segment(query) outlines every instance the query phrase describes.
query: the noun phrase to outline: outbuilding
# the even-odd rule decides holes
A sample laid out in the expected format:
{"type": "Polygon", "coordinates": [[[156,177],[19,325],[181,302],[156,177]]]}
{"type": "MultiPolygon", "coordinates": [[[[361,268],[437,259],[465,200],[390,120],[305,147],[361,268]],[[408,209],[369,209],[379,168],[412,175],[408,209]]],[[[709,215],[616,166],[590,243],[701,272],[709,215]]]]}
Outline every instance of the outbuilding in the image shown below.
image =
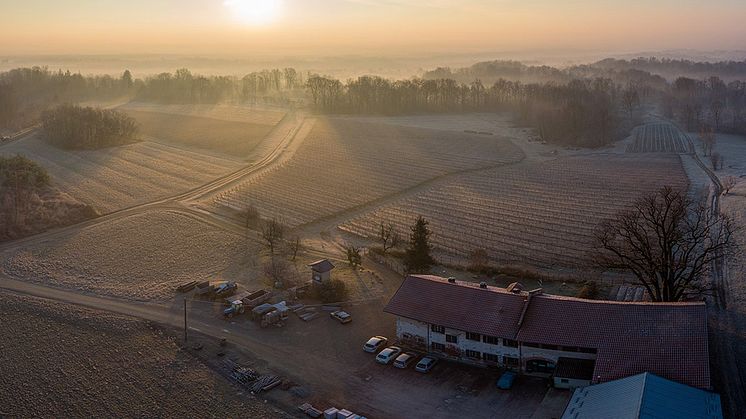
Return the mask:
{"type": "Polygon", "coordinates": [[[323,259],[312,263],[308,265],[311,269],[312,273],[312,282],[320,284],[329,281],[331,278],[331,271],[336,267],[327,259],[323,259]]]}
{"type": "Polygon", "coordinates": [[[587,419],[606,418],[627,419],[662,419],[666,418],[689,419],[723,419],[720,398],[718,394],[685,385],[647,372],[600,384],[575,389],[561,419],[587,419]]]}

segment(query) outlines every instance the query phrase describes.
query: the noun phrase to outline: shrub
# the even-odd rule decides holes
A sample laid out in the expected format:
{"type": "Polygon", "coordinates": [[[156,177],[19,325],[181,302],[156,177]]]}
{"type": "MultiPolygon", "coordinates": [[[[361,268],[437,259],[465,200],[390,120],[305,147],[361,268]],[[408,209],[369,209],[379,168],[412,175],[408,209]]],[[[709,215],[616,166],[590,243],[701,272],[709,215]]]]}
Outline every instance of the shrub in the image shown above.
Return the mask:
{"type": "Polygon", "coordinates": [[[332,279],[323,283],[314,285],[314,290],[313,297],[319,300],[323,303],[327,303],[342,302],[348,300],[349,292],[346,283],[338,279],[332,279]]]}
{"type": "Polygon", "coordinates": [[[594,281],[588,281],[579,291],[577,296],[580,298],[589,299],[598,299],[599,295],[599,289],[597,283],[594,281]]]}

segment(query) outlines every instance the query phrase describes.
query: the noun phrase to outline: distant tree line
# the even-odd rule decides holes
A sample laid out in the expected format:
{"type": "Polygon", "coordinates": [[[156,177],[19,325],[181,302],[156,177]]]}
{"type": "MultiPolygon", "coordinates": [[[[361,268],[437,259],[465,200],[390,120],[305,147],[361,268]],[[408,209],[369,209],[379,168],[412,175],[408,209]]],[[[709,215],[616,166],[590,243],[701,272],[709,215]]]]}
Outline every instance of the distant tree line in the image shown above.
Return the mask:
{"type": "Polygon", "coordinates": [[[307,86],[313,106],[321,112],[338,113],[410,114],[427,112],[514,111],[524,123],[536,127],[543,140],[559,143],[592,146],[598,146],[617,140],[620,116],[622,89],[609,79],[595,79],[573,80],[565,84],[549,83],[534,83],[528,84],[500,79],[491,86],[486,86],[478,80],[468,84],[459,83],[452,79],[425,80],[421,79],[391,81],[377,76],[362,76],[344,83],[333,78],[315,75],[308,78],[307,86]]]}
{"type": "Polygon", "coordinates": [[[164,73],[136,80],[130,71],[126,70],[118,77],[107,75],[94,75],[86,76],[68,71],[52,71],[45,67],[16,68],[0,74],[0,128],[20,128],[32,124],[44,110],[60,104],[94,100],[110,100],[118,98],[135,98],[140,100],[162,103],[194,103],[243,102],[288,103],[280,92],[297,91],[303,94],[304,84],[302,73],[292,68],[264,70],[250,73],[241,78],[232,76],[205,76],[193,74],[187,69],[180,69],[173,73],[164,73]]]}
{"type": "Polygon", "coordinates": [[[728,80],[741,79],[746,79],[746,60],[738,61],[731,60],[714,62],[700,61],[695,61],[683,59],[675,59],[652,57],[641,57],[629,60],[612,59],[612,58],[602,60],[593,64],[592,67],[620,70],[628,70],[632,69],[644,71],[660,75],[668,78],[672,80],[679,77],[702,78],[713,76],[717,76],[728,80]]]}
{"type": "Polygon", "coordinates": [[[188,69],[179,69],[174,74],[168,73],[163,73],[150,77],[138,83],[136,97],[143,100],[167,103],[216,103],[226,101],[255,101],[260,98],[266,102],[273,100],[267,96],[277,92],[290,91],[303,87],[301,73],[292,68],[264,70],[250,73],[241,78],[230,76],[205,76],[192,74],[188,69]]]}
{"type": "Polygon", "coordinates": [[[77,149],[92,149],[120,145],[134,141],[137,131],[137,125],[134,119],[119,111],[93,108],[74,105],[62,105],[44,112],[41,117],[43,133],[49,142],[59,147],[77,149]]]}

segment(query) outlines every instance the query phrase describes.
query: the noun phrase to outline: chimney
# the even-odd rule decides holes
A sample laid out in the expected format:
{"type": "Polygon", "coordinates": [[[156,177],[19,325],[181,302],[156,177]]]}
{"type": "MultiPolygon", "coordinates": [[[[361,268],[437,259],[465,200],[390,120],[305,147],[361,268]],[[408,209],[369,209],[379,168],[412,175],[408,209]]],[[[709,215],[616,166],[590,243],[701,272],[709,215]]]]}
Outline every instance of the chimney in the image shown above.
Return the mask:
{"type": "Polygon", "coordinates": [[[450,277],[446,279],[449,281],[447,282],[452,283],[456,283],[456,278],[454,277],[450,277]]]}
{"type": "Polygon", "coordinates": [[[479,286],[483,289],[487,289],[487,283],[485,282],[480,282],[479,286]]]}

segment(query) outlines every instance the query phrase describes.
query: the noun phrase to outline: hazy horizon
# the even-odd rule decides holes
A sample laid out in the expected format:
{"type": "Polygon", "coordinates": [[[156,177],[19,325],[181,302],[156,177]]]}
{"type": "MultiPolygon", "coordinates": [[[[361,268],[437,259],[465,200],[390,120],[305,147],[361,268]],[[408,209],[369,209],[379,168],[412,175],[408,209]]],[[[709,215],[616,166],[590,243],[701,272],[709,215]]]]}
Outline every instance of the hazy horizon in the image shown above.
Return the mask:
{"type": "Polygon", "coordinates": [[[606,1],[602,3],[586,0],[558,3],[545,0],[527,2],[474,0],[459,2],[458,8],[443,0],[199,0],[148,2],[141,0],[126,2],[78,0],[63,2],[31,0],[24,2],[0,1],[5,19],[0,34],[6,41],[0,44],[0,56],[31,55],[167,54],[261,56],[337,56],[344,55],[383,56],[455,54],[480,54],[492,51],[557,50],[620,53],[639,51],[690,49],[710,51],[742,49],[746,33],[746,6],[735,0],[699,1],[606,1]]]}

